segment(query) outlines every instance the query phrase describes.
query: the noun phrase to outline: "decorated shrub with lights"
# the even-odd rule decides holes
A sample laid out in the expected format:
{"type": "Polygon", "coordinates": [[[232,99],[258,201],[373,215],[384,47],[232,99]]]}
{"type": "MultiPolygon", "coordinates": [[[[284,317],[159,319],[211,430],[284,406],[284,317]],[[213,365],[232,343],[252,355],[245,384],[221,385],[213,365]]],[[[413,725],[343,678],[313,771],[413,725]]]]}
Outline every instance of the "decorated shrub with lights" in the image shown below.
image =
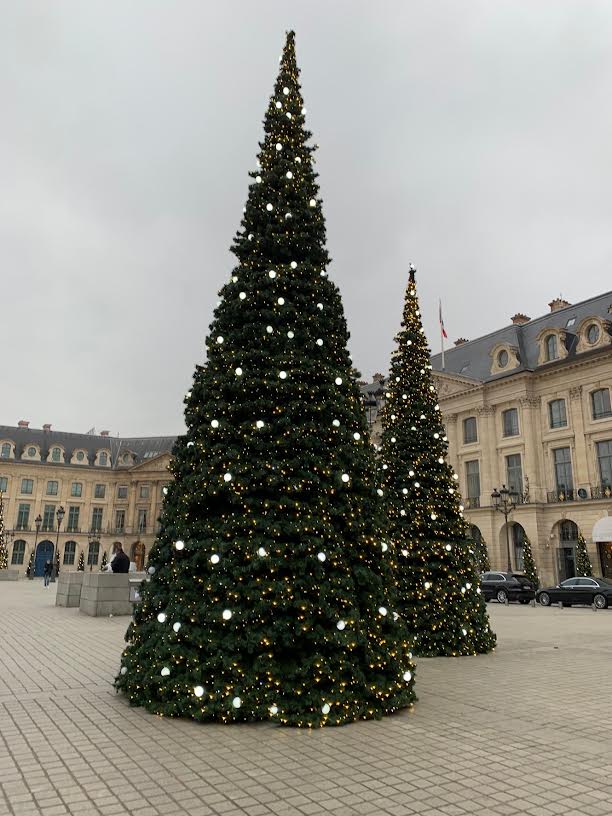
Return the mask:
{"type": "Polygon", "coordinates": [[[315,726],[376,717],[410,705],[414,699],[410,641],[393,599],[392,548],[381,533],[384,519],[372,451],[347,348],[348,334],[338,289],[327,277],[324,221],[298,79],[293,34],[289,32],[276,85],[264,120],[265,136],[239,231],[232,246],[239,263],[221,293],[207,341],[207,363],[197,369],[186,402],[187,433],[175,445],[172,468],[175,479],[166,489],[160,532],[148,564],[150,576],[130,629],[116,685],[135,703],[161,714],[216,721],[265,720],[300,726],[315,726]]]}
{"type": "Polygon", "coordinates": [[[592,576],[593,572],[585,538],[581,532],[578,533],[578,542],[576,548],[576,574],[579,576],[592,576]]]}
{"type": "Polygon", "coordinates": [[[4,520],[3,495],[0,491],[0,569],[8,569],[8,550],[6,544],[4,520]]]}
{"type": "Polygon", "coordinates": [[[397,346],[393,356],[382,418],[381,477],[388,514],[389,536],[395,547],[397,562],[397,581],[401,610],[415,639],[415,651],[421,655],[466,655],[487,652],[495,646],[495,636],[490,629],[471,542],[467,540],[467,532],[457,487],[457,477],[446,461],[447,441],[431,373],[430,354],[423,330],[416,291],[415,270],[411,267],[401,330],[396,338],[397,346]]]}

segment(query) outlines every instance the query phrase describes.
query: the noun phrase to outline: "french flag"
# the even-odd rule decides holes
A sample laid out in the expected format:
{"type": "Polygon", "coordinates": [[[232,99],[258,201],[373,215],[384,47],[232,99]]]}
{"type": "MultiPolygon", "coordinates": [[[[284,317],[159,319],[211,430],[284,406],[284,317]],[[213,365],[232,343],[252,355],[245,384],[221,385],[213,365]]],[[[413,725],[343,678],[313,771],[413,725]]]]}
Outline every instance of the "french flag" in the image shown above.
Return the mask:
{"type": "Polygon", "coordinates": [[[448,337],[445,328],[442,313],[441,299],[439,302],[439,321],[441,334],[443,338],[447,339],[448,337]]]}

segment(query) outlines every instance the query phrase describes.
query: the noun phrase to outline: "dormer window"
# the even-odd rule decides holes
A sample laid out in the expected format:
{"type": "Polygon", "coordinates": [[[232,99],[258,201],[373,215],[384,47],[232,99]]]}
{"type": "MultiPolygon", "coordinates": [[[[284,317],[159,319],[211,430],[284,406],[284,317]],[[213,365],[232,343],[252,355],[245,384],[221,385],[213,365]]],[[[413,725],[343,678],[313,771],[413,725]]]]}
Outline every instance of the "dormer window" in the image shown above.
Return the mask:
{"type": "Polygon", "coordinates": [[[600,330],[598,324],[592,323],[587,327],[586,334],[587,342],[592,345],[595,345],[599,339],[600,335],[600,330]]]}
{"type": "Polygon", "coordinates": [[[509,359],[508,352],[504,349],[498,353],[497,358],[497,363],[500,368],[505,368],[508,364],[509,359]]]}
{"type": "Polygon", "coordinates": [[[12,445],[8,442],[4,442],[0,447],[0,458],[7,459],[11,457],[12,449],[12,445]]]}
{"type": "Polygon", "coordinates": [[[546,355],[546,361],[552,361],[557,359],[558,355],[557,336],[552,334],[547,336],[545,341],[546,355]]]}
{"type": "Polygon", "coordinates": [[[51,451],[51,457],[50,457],[52,462],[61,462],[62,460],[62,452],[60,448],[58,447],[54,447],[51,451]]]}
{"type": "Polygon", "coordinates": [[[108,456],[107,452],[103,451],[99,453],[99,462],[100,466],[107,466],[108,464],[108,456]]]}
{"type": "Polygon", "coordinates": [[[76,456],[77,461],[82,462],[85,458],[85,453],[82,451],[77,451],[76,456]]]}
{"type": "Polygon", "coordinates": [[[31,458],[33,458],[36,456],[37,452],[36,448],[32,446],[30,446],[27,450],[27,456],[31,458]]]}

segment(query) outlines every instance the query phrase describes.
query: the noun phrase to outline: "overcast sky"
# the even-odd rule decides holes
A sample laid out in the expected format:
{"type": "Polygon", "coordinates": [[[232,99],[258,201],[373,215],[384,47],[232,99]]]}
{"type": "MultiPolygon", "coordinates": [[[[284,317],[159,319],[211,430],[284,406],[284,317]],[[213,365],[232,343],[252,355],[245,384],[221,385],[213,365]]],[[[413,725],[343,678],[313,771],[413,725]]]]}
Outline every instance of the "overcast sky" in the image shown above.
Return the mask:
{"type": "Polygon", "coordinates": [[[182,401],[202,352],[218,291],[235,262],[228,250],[239,223],[286,28],[295,28],[308,121],[316,142],[333,277],[343,293],[355,363],[365,376],[386,368],[400,318],[409,261],[416,263],[425,326],[435,351],[439,349],[437,302],[441,296],[448,336],[473,338],[507,324],[517,310],[537,317],[560,292],[573,303],[612,288],[612,3],[517,0],[448,0],[347,1],[109,0],[6,0],[0,3],[0,226],[2,375],[0,382],[0,424],[51,422],[56,430],[85,431],[93,426],[123,435],[173,434],[183,431],[182,401]]]}

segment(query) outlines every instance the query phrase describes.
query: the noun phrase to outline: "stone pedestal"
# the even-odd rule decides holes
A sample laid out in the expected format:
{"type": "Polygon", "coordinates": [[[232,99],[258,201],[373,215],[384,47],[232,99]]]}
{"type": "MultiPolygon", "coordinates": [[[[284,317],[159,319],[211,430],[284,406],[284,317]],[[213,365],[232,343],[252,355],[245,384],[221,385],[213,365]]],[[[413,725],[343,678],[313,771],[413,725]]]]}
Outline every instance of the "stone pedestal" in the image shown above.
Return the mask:
{"type": "Polygon", "coordinates": [[[133,606],[129,599],[129,573],[98,572],[84,572],[80,600],[80,612],[92,616],[125,615],[132,615],[133,606]]]}
{"type": "Polygon", "coordinates": [[[15,581],[19,579],[19,570],[3,569],[0,572],[0,581],[15,581]]]}
{"type": "Polygon", "coordinates": [[[75,572],[70,572],[62,571],[59,576],[56,597],[56,605],[66,607],[80,607],[80,602],[82,585],[84,573],[79,571],[75,572]]]}

